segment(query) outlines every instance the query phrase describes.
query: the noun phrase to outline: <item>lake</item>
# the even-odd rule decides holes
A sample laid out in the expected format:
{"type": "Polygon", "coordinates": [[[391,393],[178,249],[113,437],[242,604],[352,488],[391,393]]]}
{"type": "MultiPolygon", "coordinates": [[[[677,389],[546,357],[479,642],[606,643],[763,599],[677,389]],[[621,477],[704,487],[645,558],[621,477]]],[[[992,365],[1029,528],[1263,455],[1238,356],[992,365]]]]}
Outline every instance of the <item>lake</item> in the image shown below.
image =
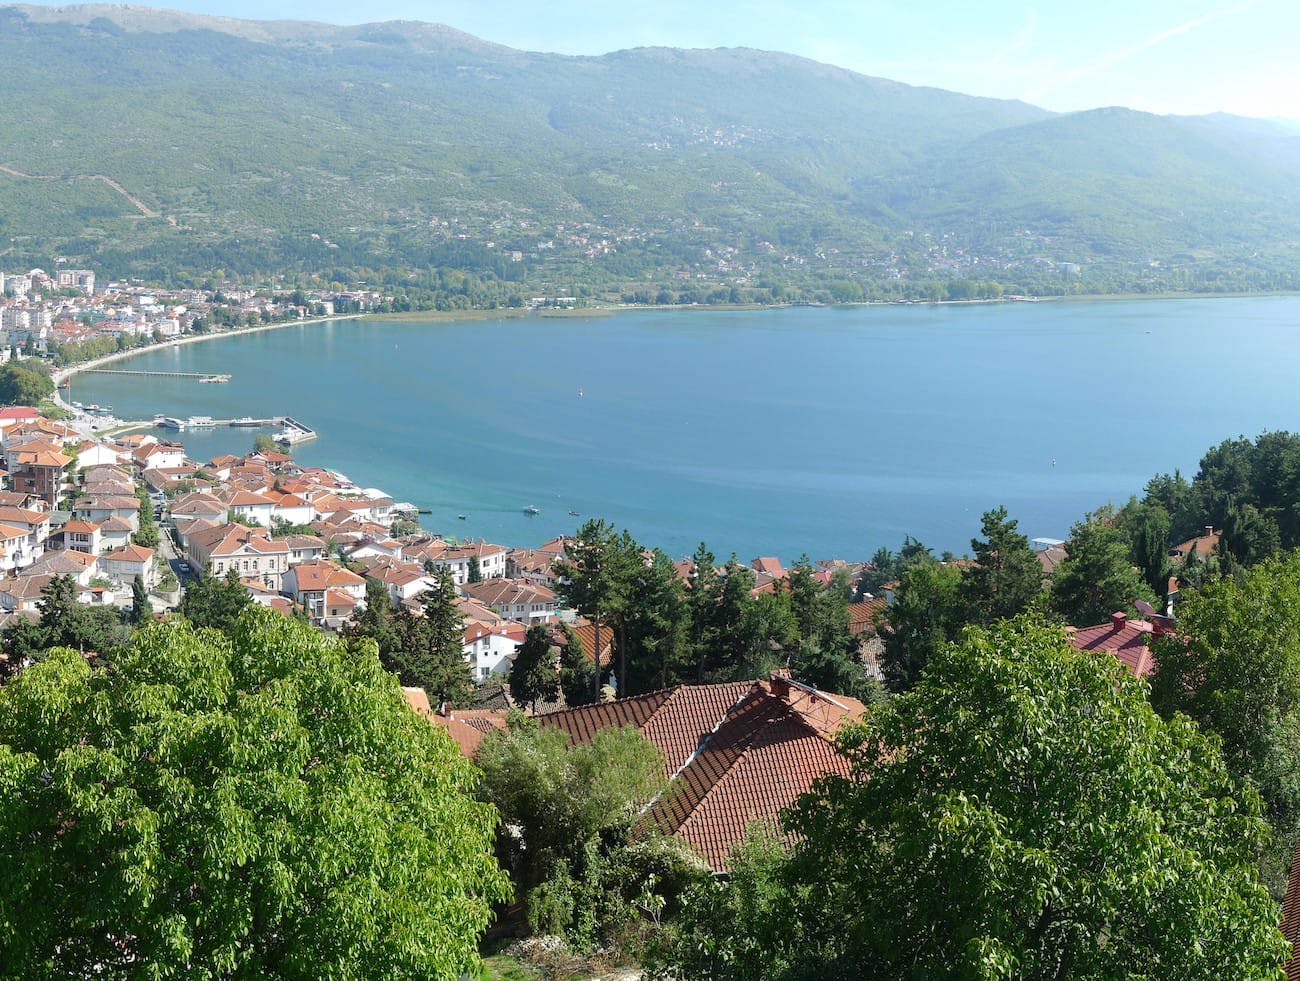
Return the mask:
{"type": "MultiPolygon", "coordinates": [[[[1226,437],[1297,426],[1296,368],[1300,365],[1300,297],[1256,297],[947,306],[631,311],[608,317],[425,323],[346,321],[277,330],[155,351],[112,367],[230,373],[228,385],[91,374],[74,379],[72,399],[110,405],[121,418],[292,415],[319,431],[320,438],[294,450],[300,463],[334,469],[432,511],[421,520],[431,530],[512,545],[534,545],[598,515],[678,558],[705,540],[717,555],[866,559],[880,544],[896,548],[909,533],[939,551],[967,552],[983,511],[1003,503],[1028,536],[1065,537],[1072,522],[1107,500],[1121,503],[1161,470],[1194,471],[1205,449],[1226,437]]],[[[224,429],[181,436],[194,459],[250,449],[253,431],[224,429]]]]}

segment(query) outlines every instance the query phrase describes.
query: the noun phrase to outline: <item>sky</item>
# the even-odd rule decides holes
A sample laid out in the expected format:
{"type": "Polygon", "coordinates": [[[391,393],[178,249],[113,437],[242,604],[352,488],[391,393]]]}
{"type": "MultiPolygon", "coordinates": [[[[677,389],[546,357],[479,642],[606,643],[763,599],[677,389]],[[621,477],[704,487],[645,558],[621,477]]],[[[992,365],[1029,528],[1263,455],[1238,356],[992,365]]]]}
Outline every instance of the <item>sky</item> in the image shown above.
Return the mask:
{"type": "Polygon", "coordinates": [[[494,42],[528,50],[587,55],[646,45],[713,48],[742,46],[789,52],[866,74],[983,96],[1020,99],[1060,112],[1116,105],[1157,113],[1196,114],[1212,112],[1300,120],[1300,0],[1084,0],[1025,3],[990,0],[774,0],[744,3],[727,0],[484,0],[260,0],[134,0],[139,3],[249,19],[301,19],[343,24],[403,19],[445,24],[494,42]]]}

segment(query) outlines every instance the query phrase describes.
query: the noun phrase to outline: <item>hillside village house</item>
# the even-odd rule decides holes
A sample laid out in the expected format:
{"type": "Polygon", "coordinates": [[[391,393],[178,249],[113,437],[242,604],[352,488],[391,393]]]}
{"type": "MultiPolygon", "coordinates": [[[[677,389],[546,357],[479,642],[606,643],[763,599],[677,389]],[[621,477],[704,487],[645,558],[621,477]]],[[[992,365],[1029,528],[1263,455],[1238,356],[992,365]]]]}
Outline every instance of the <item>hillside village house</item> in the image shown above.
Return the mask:
{"type": "Polygon", "coordinates": [[[0,571],[8,573],[30,565],[36,560],[32,553],[27,529],[0,524],[0,571]]]}
{"type": "Polygon", "coordinates": [[[151,589],[158,583],[153,550],[139,545],[126,545],[103,554],[100,558],[101,566],[106,577],[118,584],[130,586],[138,575],[142,579],[146,589],[151,589]]]}
{"type": "Polygon", "coordinates": [[[478,583],[466,583],[458,587],[463,594],[472,597],[490,608],[503,618],[523,623],[546,620],[555,614],[557,603],[556,593],[546,587],[509,579],[499,578],[485,580],[478,583]]]}
{"type": "Polygon", "coordinates": [[[322,560],[293,565],[284,576],[282,590],[308,611],[312,618],[331,626],[337,626],[340,622],[349,618],[358,606],[364,605],[365,579],[331,562],[322,560]]]}
{"type": "Polygon", "coordinates": [[[468,583],[471,560],[477,558],[482,579],[505,577],[507,549],[503,546],[480,542],[461,545],[452,545],[436,539],[415,543],[404,548],[403,556],[409,560],[422,564],[427,561],[437,568],[448,569],[454,583],[458,586],[468,583]]]}
{"type": "Polygon", "coordinates": [[[474,682],[481,682],[488,679],[493,675],[508,675],[516,653],[525,638],[526,629],[523,624],[515,623],[492,625],[479,622],[470,622],[465,627],[463,651],[470,665],[474,682]]]}
{"type": "Polygon", "coordinates": [[[258,579],[270,589],[281,590],[284,576],[289,567],[289,548],[283,541],[271,539],[266,530],[235,524],[225,524],[195,532],[189,536],[187,556],[190,562],[198,571],[209,571],[218,578],[233,569],[243,578],[258,579]]]}

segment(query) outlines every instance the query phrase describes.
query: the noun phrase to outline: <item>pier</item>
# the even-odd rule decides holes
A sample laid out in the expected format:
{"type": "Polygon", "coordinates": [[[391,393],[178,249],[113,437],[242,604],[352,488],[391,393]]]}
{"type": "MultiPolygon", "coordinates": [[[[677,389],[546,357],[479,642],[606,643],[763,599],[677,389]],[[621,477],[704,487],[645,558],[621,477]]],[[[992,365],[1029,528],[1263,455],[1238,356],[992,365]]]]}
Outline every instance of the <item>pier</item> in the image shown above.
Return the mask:
{"type": "Polygon", "coordinates": [[[290,417],[284,417],[281,422],[283,430],[273,438],[278,442],[286,446],[291,446],[317,438],[317,433],[309,427],[290,417]]]}
{"type": "Polygon", "coordinates": [[[128,376],[144,376],[167,377],[188,379],[206,383],[221,383],[230,382],[230,374],[156,370],[134,370],[103,368],[87,368],[80,373],[89,374],[93,373],[128,376]]]}

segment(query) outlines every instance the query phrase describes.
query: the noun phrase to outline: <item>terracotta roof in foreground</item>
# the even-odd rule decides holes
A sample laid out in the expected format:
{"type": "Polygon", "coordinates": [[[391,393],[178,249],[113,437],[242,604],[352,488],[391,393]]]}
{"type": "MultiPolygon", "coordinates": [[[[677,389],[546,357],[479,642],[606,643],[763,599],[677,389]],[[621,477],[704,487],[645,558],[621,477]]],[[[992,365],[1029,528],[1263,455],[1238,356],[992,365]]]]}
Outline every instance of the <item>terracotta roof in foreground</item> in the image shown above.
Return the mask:
{"type": "Polygon", "coordinates": [[[612,702],[574,708],[537,716],[538,722],[564,730],[576,742],[588,742],[600,729],[631,725],[664,753],[669,785],[647,811],[643,821],[685,841],[718,872],[728,869],[731,852],[751,822],[762,821],[776,827],[780,811],[794,803],[818,778],[829,773],[846,773],[849,765],[837,754],[832,737],[841,724],[862,712],[861,704],[851,699],[824,693],[775,674],[770,680],[712,685],[684,685],[612,702]]]}

